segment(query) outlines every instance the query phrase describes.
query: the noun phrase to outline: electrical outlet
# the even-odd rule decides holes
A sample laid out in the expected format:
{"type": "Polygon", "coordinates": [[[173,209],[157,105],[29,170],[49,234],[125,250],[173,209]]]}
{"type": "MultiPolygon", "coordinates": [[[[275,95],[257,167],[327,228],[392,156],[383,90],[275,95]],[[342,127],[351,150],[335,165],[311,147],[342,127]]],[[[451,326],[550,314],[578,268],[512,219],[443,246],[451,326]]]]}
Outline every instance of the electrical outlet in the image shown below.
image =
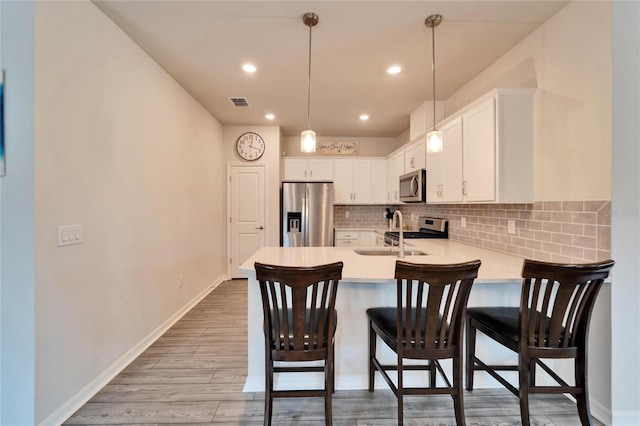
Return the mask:
{"type": "Polygon", "coordinates": [[[466,228],[466,217],[461,217],[461,226],[462,228],[466,228]]]}
{"type": "Polygon", "coordinates": [[[508,220],[507,225],[507,233],[510,234],[516,234],[515,224],[515,220],[508,220]]]}
{"type": "Polygon", "coordinates": [[[345,218],[349,218],[350,214],[349,216],[349,211],[345,211],[345,218]]]}
{"type": "Polygon", "coordinates": [[[413,213],[410,214],[411,220],[412,221],[416,220],[415,219],[415,214],[413,213]]]}
{"type": "Polygon", "coordinates": [[[67,226],[58,226],[57,230],[58,236],[57,243],[58,247],[70,245],[79,244],[83,242],[83,232],[82,225],[69,225],[67,226]]]}

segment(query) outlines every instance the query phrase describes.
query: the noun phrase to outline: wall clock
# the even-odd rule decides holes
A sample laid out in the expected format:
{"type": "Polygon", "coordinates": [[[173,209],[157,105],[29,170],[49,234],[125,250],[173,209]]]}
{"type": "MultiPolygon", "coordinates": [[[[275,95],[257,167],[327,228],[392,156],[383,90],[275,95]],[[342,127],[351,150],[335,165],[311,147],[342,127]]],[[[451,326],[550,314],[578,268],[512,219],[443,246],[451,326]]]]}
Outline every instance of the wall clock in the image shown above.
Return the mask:
{"type": "Polygon", "coordinates": [[[238,137],[236,144],[236,150],[239,156],[244,159],[250,161],[258,160],[264,154],[265,148],[265,141],[261,136],[253,132],[247,132],[238,137]]]}

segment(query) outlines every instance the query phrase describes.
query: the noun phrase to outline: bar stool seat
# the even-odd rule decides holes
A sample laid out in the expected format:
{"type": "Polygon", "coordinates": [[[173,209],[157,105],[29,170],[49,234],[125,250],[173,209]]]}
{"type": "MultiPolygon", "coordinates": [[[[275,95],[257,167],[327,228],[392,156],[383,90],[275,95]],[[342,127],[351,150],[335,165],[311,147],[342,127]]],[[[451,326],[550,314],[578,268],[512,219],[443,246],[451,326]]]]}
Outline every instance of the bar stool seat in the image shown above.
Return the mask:
{"type": "Polygon", "coordinates": [[[593,263],[572,265],[525,260],[523,264],[521,298],[520,307],[475,307],[467,309],[466,372],[467,390],[473,391],[474,371],[485,371],[519,398],[522,424],[526,426],[530,425],[529,410],[529,393],[571,394],[576,399],[581,425],[592,425],[589,404],[587,374],[587,347],[590,317],[599,291],[614,264],[613,260],[593,263]],[[490,365],[478,358],[475,353],[477,330],[518,354],[518,365],[490,365]],[[570,385],[542,359],[574,359],[574,384],[570,385]],[[542,386],[536,384],[536,369],[539,365],[558,385],[542,386]],[[497,371],[518,371],[519,387],[514,387],[497,371]]]}

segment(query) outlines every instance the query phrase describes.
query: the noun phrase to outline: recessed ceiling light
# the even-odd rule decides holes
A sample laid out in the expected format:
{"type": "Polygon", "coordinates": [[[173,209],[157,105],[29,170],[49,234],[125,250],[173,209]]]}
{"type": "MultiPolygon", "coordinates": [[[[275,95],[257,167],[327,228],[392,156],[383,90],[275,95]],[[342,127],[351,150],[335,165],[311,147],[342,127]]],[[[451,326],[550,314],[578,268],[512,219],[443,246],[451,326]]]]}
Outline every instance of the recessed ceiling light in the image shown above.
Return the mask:
{"type": "Polygon", "coordinates": [[[242,67],[243,70],[248,73],[252,73],[256,72],[257,68],[253,65],[251,64],[244,64],[242,67]]]}
{"type": "Polygon", "coordinates": [[[365,121],[369,119],[369,115],[365,114],[363,114],[359,116],[360,120],[365,121]]]}
{"type": "Polygon", "coordinates": [[[393,66],[392,66],[387,69],[387,73],[393,75],[400,73],[402,69],[400,66],[396,65],[395,65],[393,66]]]}
{"type": "Polygon", "coordinates": [[[271,113],[265,115],[265,117],[266,119],[271,120],[275,119],[275,115],[273,114],[269,114],[271,113]]]}

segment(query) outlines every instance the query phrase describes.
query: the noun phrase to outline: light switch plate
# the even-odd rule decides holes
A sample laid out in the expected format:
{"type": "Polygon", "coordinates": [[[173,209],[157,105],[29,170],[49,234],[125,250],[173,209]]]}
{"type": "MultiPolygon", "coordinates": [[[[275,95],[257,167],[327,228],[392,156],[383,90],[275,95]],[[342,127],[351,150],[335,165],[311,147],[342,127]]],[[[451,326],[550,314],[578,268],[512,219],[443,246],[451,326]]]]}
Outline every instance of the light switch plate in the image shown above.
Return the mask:
{"type": "Polygon", "coordinates": [[[507,233],[510,234],[516,234],[515,224],[515,220],[508,220],[507,225],[507,233]]]}
{"type": "Polygon", "coordinates": [[[461,226],[462,228],[466,228],[466,217],[461,217],[461,226]]]}
{"type": "Polygon", "coordinates": [[[58,247],[61,247],[70,245],[79,244],[83,242],[83,234],[82,225],[68,225],[66,226],[60,226],[57,228],[58,234],[58,247]]]}

